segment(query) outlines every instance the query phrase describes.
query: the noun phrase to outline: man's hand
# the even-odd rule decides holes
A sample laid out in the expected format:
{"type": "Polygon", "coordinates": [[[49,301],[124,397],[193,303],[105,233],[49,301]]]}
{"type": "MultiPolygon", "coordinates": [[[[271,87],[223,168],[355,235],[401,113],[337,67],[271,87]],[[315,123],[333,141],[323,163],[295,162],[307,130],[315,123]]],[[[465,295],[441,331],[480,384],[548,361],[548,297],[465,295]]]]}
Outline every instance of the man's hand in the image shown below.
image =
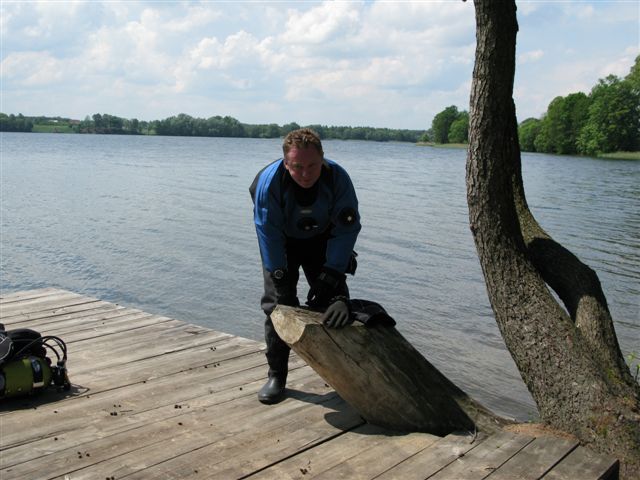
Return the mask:
{"type": "Polygon", "coordinates": [[[332,269],[325,267],[316,280],[312,284],[307,296],[307,305],[313,308],[322,308],[329,304],[331,300],[336,294],[341,284],[344,280],[344,275],[332,269]]]}
{"type": "Polygon", "coordinates": [[[324,325],[330,328],[340,328],[344,327],[352,322],[350,315],[349,309],[345,301],[341,300],[337,300],[328,307],[322,318],[324,325]]]}

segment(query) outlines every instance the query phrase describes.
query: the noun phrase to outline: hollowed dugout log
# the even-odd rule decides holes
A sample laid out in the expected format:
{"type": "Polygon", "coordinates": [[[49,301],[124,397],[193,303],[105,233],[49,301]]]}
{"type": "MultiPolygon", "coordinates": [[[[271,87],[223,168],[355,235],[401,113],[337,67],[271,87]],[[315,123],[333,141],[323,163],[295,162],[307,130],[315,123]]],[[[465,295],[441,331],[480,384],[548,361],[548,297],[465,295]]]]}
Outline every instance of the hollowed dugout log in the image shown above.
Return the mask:
{"type": "Polygon", "coordinates": [[[508,421],[494,415],[472,399],[443,375],[416,350],[394,327],[367,327],[357,321],[342,329],[330,329],[321,324],[321,314],[294,307],[278,306],[271,316],[274,325],[280,337],[324,379],[328,384],[368,422],[395,431],[420,431],[443,436],[454,431],[481,429],[486,432],[491,432],[508,421]]]}

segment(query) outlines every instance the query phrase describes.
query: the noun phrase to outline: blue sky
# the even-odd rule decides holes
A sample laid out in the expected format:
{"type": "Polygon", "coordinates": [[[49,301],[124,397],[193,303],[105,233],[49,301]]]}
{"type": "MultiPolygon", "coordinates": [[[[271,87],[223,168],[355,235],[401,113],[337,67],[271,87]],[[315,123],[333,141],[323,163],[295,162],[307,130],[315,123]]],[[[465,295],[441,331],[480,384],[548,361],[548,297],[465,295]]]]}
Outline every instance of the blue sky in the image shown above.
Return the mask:
{"type": "MultiPolygon", "coordinates": [[[[81,119],[96,112],[143,120],[160,119],[183,112],[198,118],[226,114],[246,123],[289,123],[428,129],[435,114],[452,104],[467,111],[475,49],[475,20],[472,0],[284,2],[215,1],[0,1],[1,47],[1,112],[14,114],[61,116],[81,119]]],[[[519,27],[514,95],[519,120],[542,116],[553,97],[580,91],[588,93],[598,80],[610,74],[626,77],[640,49],[640,2],[633,0],[586,1],[531,0],[517,2],[519,27]]]]}

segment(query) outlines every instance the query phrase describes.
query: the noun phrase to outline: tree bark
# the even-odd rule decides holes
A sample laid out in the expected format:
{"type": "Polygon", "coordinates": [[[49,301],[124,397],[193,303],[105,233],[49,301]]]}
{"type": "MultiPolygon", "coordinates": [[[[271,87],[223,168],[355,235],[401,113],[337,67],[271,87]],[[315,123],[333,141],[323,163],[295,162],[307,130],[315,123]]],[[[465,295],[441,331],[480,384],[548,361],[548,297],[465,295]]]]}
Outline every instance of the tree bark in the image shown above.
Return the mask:
{"type": "Polygon", "coordinates": [[[432,365],[393,327],[366,327],[357,322],[340,330],[326,328],[321,321],[321,314],[298,308],[278,306],[271,316],[278,335],[354,408],[370,423],[396,431],[421,431],[443,436],[454,431],[473,431],[477,429],[490,434],[509,422],[491,413],[456,386],[432,365]]]}
{"type": "Polygon", "coordinates": [[[623,462],[623,471],[631,478],[640,466],[640,388],[631,375],[620,350],[606,300],[596,273],[550,237],[538,224],[529,210],[524,193],[513,88],[517,26],[515,1],[511,0],[475,0],[477,43],[470,106],[470,139],[466,176],[470,224],[486,283],[489,299],[505,343],[537,405],[542,419],[553,427],[572,433],[592,449],[617,456],[623,462]],[[564,305],[557,302],[548,288],[554,290],[564,305]]]}

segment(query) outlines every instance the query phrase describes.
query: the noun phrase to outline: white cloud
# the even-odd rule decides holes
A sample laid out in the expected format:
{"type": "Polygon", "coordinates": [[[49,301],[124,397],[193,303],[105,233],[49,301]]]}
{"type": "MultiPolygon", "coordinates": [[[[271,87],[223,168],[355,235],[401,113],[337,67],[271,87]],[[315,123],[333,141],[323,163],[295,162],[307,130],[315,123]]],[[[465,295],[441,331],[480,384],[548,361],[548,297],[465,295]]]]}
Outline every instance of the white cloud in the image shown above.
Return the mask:
{"type": "Polygon", "coordinates": [[[188,7],[184,17],[170,20],[163,26],[169,30],[169,31],[181,33],[187,33],[199,27],[208,25],[222,17],[222,13],[220,11],[209,8],[205,8],[202,6],[197,6],[195,7],[188,7]]]}
{"type": "MultiPolygon", "coordinates": [[[[290,62],[286,99],[292,101],[303,101],[306,95],[327,100],[364,101],[370,104],[373,98],[388,98],[406,87],[426,85],[440,73],[461,64],[470,71],[474,56],[473,36],[468,27],[473,24],[473,8],[457,3],[440,4],[425,2],[402,3],[398,2],[376,2],[368,11],[362,3],[348,4],[351,14],[344,17],[349,27],[339,30],[334,28],[336,23],[319,21],[324,25],[321,44],[293,41],[301,36],[288,32],[280,39],[288,59],[294,58],[296,62],[290,62]],[[358,18],[358,24],[349,23],[358,18]]],[[[317,18],[325,19],[324,10],[313,11],[317,18]]],[[[293,14],[287,25],[293,25],[300,17],[293,14]]],[[[408,93],[407,97],[415,102],[415,93],[408,93]]],[[[333,4],[324,3],[322,9],[333,4]]]]}
{"type": "Polygon", "coordinates": [[[39,86],[62,81],[65,77],[65,69],[62,63],[48,52],[20,52],[9,54],[0,65],[1,78],[14,80],[27,86],[39,86]]]}
{"type": "Polygon", "coordinates": [[[270,54],[268,42],[261,42],[248,32],[240,31],[227,37],[222,42],[214,37],[203,38],[180,60],[174,72],[181,92],[196,88],[205,81],[221,82],[226,85],[239,90],[245,90],[250,88],[266,75],[265,71],[269,69],[269,60],[270,54]]]}
{"type": "Polygon", "coordinates": [[[356,31],[359,25],[359,11],[361,4],[349,2],[324,2],[319,6],[303,12],[296,10],[290,10],[285,32],[282,36],[282,42],[290,44],[298,45],[305,44],[319,44],[333,41],[338,37],[342,38],[346,34],[356,31]]]}
{"type": "Polygon", "coordinates": [[[525,17],[530,15],[534,13],[540,9],[541,3],[532,1],[522,1],[517,3],[517,15],[520,17],[524,16],[525,17]]]}
{"type": "Polygon", "coordinates": [[[530,51],[518,55],[518,63],[523,64],[531,62],[535,62],[541,59],[544,55],[543,50],[539,49],[538,50],[530,51]]]}
{"type": "Polygon", "coordinates": [[[593,18],[596,13],[595,8],[591,5],[577,5],[575,9],[575,14],[578,18],[583,20],[586,19],[593,18]]]}
{"type": "Polygon", "coordinates": [[[599,76],[603,78],[609,75],[615,75],[622,78],[626,77],[629,74],[631,66],[634,64],[636,56],[640,55],[640,45],[633,45],[626,48],[622,54],[611,62],[608,63],[599,69],[599,76]]]}

